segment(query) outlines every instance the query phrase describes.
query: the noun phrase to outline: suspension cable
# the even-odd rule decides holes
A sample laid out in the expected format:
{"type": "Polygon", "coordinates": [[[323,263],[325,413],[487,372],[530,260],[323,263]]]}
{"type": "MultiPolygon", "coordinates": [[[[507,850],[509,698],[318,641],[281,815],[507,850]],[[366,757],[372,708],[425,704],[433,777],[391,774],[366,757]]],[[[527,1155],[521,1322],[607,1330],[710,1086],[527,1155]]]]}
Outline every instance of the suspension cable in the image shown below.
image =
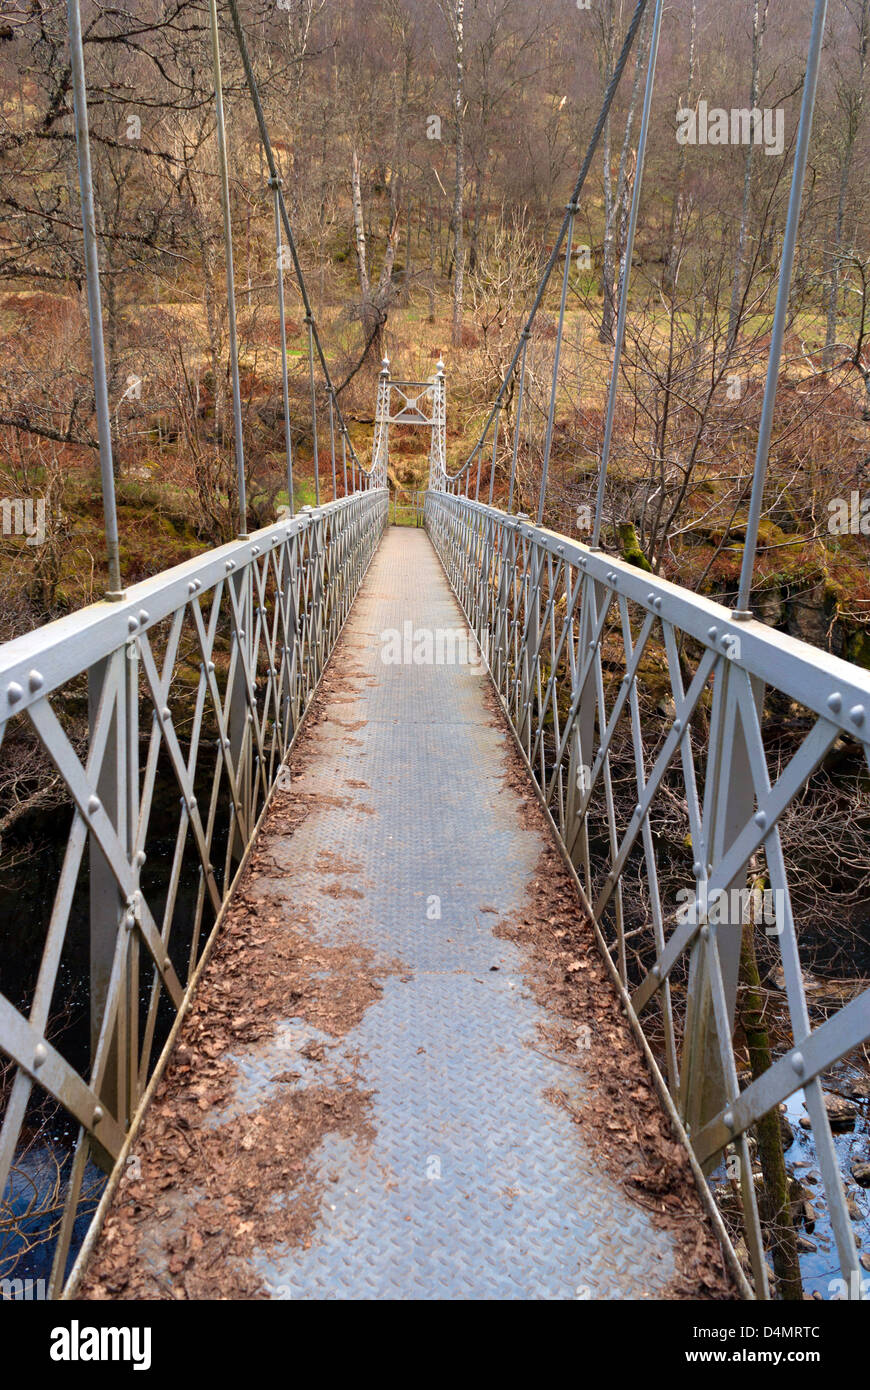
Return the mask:
{"type": "Polygon", "coordinates": [[[76,141],[85,260],[90,338],[98,435],[105,536],[107,552],[109,588],[106,597],[116,601],[123,593],[120,569],[119,541],[110,415],[102,318],[98,246],[95,217],[81,20],[78,0],[68,0],[68,16],[76,141]]]}
{"type": "Polygon", "coordinates": [[[598,548],[604,501],[604,492],[609,462],[614,421],[620,362],[624,343],[634,242],[641,195],[652,98],[654,88],[662,9],[662,0],[656,0],[651,38],[634,183],[624,253],[612,366],[609,383],[604,435],[600,464],[594,523],[590,543],[593,549],[598,548]]]}
{"type": "Polygon", "coordinates": [[[217,129],[218,158],[225,254],[232,402],[234,427],[234,445],[239,516],[239,538],[247,535],[246,483],[237,330],[230,195],[217,8],[216,0],[209,0],[211,41],[217,129]]]}
{"type": "MultiPolygon", "coordinates": [[[[279,184],[277,192],[280,213],[288,248],[290,252],[305,311],[305,320],[309,327],[309,345],[311,358],[315,350],[323,372],[327,392],[332,391],[335,401],[339,427],[346,440],[352,460],[366,477],[372,471],[365,468],[357,457],[337,400],[337,396],[320,339],[282,190],[279,184]]],[[[279,179],[279,174],[266,121],[262,102],[236,0],[227,0],[228,7],[237,41],[249,92],[255,113],[270,179],[279,179]]],[[[319,503],[319,480],[316,476],[317,498],[319,503]]],[[[315,449],[315,470],[317,475],[318,467],[315,449]]]]}
{"type": "Polygon", "coordinates": [[[736,616],[749,616],[749,604],[778,382],[790,293],[792,272],[812,124],[820,57],[824,34],[827,0],[816,0],[812,22],[792,178],[782,252],[768,362],[753,474],[753,482],[747,521],[736,611],[736,616]]]}

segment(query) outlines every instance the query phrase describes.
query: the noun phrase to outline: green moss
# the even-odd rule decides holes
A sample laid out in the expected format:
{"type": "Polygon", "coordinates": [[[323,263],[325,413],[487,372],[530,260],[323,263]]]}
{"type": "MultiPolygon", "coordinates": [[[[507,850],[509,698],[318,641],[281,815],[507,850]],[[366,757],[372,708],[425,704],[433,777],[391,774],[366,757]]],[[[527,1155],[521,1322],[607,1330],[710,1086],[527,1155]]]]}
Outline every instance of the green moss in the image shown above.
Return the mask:
{"type": "Polygon", "coordinates": [[[651,572],[651,567],[640,547],[634,525],[629,522],[619,522],[616,527],[623,558],[628,562],[647,572],[651,572]]]}
{"type": "Polygon", "coordinates": [[[861,627],[851,634],[846,644],[846,655],[849,660],[866,669],[870,669],[870,633],[861,627]]]}

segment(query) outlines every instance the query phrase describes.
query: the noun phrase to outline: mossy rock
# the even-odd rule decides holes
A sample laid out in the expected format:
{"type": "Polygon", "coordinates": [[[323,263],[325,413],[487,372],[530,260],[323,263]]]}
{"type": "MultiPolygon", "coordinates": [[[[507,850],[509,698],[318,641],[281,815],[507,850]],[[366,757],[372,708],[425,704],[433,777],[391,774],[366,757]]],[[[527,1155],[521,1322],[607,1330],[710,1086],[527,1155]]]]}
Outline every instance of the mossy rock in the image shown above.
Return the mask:
{"type": "Polygon", "coordinates": [[[623,557],[627,562],[647,572],[652,572],[652,568],[642,551],[640,547],[634,525],[630,522],[617,522],[616,529],[623,557]]]}
{"type": "Polygon", "coordinates": [[[861,628],[855,631],[848,637],[846,647],[846,656],[848,660],[866,669],[870,669],[870,634],[865,629],[861,628]]]}

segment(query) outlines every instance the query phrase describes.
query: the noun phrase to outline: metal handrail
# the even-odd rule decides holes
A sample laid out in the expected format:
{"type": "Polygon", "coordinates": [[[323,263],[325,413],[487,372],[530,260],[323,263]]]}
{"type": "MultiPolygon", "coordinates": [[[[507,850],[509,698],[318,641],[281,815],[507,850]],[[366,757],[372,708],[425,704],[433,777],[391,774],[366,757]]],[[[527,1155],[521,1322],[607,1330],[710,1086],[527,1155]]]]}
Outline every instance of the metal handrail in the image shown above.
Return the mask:
{"type": "Polygon", "coordinates": [[[94,1157],[107,1171],[116,1166],[129,1130],[137,1124],[150,1079],[160,997],[168,999],[177,1018],[183,1012],[268,800],[287,772],[286,758],[387,521],[388,493],[372,488],[276,523],[132,586],[118,602],[100,602],[0,646],[0,742],[25,728],[57,768],[73,808],[73,817],[34,992],[24,1007],[0,994],[0,1049],[15,1065],[0,1135],[0,1193],[5,1189],[34,1087],[40,1088],[79,1124],[49,1288],[52,1297],[61,1292],[86,1165],[94,1157]],[[77,887],[89,852],[86,882],[90,901],[91,1065],[77,1070],[51,1043],[49,1015],[77,887]],[[155,792],[169,777],[176,793],[175,845],[165,897],[143,887],[142,870],[150,855],[155,792]],[[71,682],[87,675],[90,714],[85,756],[81,756],[54,707],[71,682]],[[184,913],[190,940],[179,960],[177,895],[186,854],[199,866],[195,908],[184,913]],[[196,655],[199,676],[179,712],[173,686],[184,637],[196,655]],[[145,967],[151,972],[150,998],[140,1036],[140,997],[145,967]],[[140,744],[145,741],[148,755],[140,768],[140,744]]]}
{"type": "Polygon", "coordinates": [[[766,1268],[747,1132],[763,1115],[802,1088],[804,1092],[848,1296],[862,1296],[858,1258],[819,1078],[826,1068],[870,1037],[870,989],[813,1029],[804,987],[779,822],[837,740],[845,735],[861,748],[870,769],[870,673],[625,562],[472,499],[430,489],[425,502],[426,526],[472,629],[632,1018],[642,1028],[648,1006],[657,1001],[662,1019],[666,1081],[699,1161],[710,1168],[730,1145],[739,1160],[744,1217],[757,1297],[768,1297],[766,1268]],[[741,1091],[733,1044],[743,913],[734,908],[734,885],[745,888],[753,857],[763,852],[777,916],[773,932],[780,951],[793,1044],[787,1055],[741,1091]],[[662,901],[654,836],[660,793],[673,770],[686,800],[686,826],[694,860],[685,908],[677,914],[662,901]],[[798,748],[771,785],[764,743],[764,691],[769,687],[788,696],[816,716],[798,748]],[[622,892],[627,865],[647,878],[652,919],[640,944],[648,952],[641,975],[629,973],[622,892]],[[650,731],[640,720],[641,660],[656,645],[667,669],[674,711],[650,731]],[[616,735],[628,726],[636,797],[633,811],[619,823],[611,778],[616,735]],[[688,968],[687,1003],[678,1018],[671,987],[674,971],[688,968]],[[711,707],[706,745],[697,746],[691,724],[704,701],[711,707]],[[599,863],[589,846],[595,835],[599,846],[599,863]]]}

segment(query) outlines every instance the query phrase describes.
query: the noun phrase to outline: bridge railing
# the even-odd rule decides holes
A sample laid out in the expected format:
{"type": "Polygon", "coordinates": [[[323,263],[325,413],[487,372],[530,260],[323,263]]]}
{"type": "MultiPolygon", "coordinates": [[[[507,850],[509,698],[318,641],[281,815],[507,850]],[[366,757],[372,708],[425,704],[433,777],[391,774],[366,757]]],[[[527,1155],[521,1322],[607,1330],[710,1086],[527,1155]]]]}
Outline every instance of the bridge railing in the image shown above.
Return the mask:
{"type": "Polygon", "coordinates": [[[387,521],[388,492],[372,487],[220,547],[128,589],[120,601],[98,603],[0,647],[0,758],[60,775],[56,814],[62,850],[56,882],[45,883],[45,920],[22,920],[20,939],[5,941],[0,1000],[0,1050],[11,1062],[1,1074],[0,1195],[38,1108],[48,1105],[50,1134],[74,1123],[79,1134],[64,1166],[65,1198],[49,1291],[61,1290],[89,1157],[108,1170],[116,1164],[172,1028],[183,1008],[266,804],[290,773],[285,760],[387,521]],[[54,1020],[80,1008],[89,1011],[89,1029],[57,1032],[54,1020]],[[23,954],[34,969],[25,985],[19,968],[23,954]]]}
{"type": "Polygon", "coordinates": [[[760,1118],[803,1090],[848,1296],[860,1296],[861,1280],[855,1242],[820,1082],[821,1074],[870,1036],[870,990],[811,1022],[781,826],[835,745],[870,763],[870,673],[615,558],[469,498],[430,490],[424,503],[427,528],[488,664],[495,687],[567,857],[631,1016],[655,1051],[648,1054],[683,1124],[698,1161],[709,1173],[728,1151],[738,1178],[757,1295],[767,1297],[767,1274],[748,1136],[760,1118]],[[757,933],[775,948],[784,979],[787,1017],[777,1021],[780,1056],[767,1069],[746,1074],[745,1052],[735,1053],[738,987],[742,951],[757,933]]]}

